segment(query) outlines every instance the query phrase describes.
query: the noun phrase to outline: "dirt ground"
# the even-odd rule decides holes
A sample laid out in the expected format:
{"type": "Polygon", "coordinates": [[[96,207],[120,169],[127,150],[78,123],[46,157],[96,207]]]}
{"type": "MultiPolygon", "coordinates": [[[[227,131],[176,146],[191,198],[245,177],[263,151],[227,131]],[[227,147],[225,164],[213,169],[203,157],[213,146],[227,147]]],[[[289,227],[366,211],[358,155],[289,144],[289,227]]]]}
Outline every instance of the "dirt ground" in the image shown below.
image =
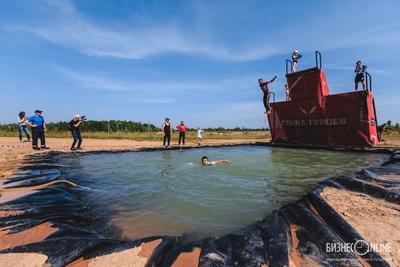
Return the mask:
{"type": "Polygon", "coordinates": [[[358,232],[369,244],[374,244],[380,249],[379,254],[392,266],[400,266],[400,260],[398,256],[400,255],[400,232],[398,228],[400,219],[400,205],[393,204],[367,195],[349,191],[328,187],[320,195],[358,232]]]}
{"type": "MultiPolygon", "coordinates": [[[[84,261],[77,261],[70,266],[143,266],[155,247],[154,243],[148,243],[138,247],[84,261]]],[[[21,161],[25,155],[39,153],[42,151],[33,151],[29,142],[20,143],[17,138],[5,137],[0,137],[0,188],[2,183],[1,180],[11,176],[13,171],[19,166],[21,161]]],[[[7,229],[0,229],[0,250],[18,245],[22,245],[42,240],[57,230],[48,223],[44,224],[22,232],[14,234],[8,234],[7,229]]],[[[134,150],[142,148],[157,147],[162,147],[162,143],[158,141],[141,141],[127,140],[105,139],[85,139],[82,146],[83,151],[120,150],[134,150]]],[[[33,253],[25,253],[17,254],[12,253],[0,255],[0,266],[43,266],[48,257],[44,255],[33,253]]],[[[71,138],[48,138],[46,141],[51,151],[62,151],[66,152],[70,151],[71,138]]],[[[236,139],[226,140],[217,139],[213,140],[207,140],[203,145],[213,146],[235,144],[249,144],[258,141],[268,141],[266,140],[244,140],[236,139]]],[[[0,203],[33,192],[31,191],[18,191],[20,192],[3,193],[0,197],[0,203]]],[[[183,264],[175,264],[174,266],[195,266],[187,256],[183,255],[179,262],[183,264]]],[[[12,213],[2,212],[0,216],[5,217],[13,215],[12,213]]],[[[198,144],[189,142],[184,146],[198,146],[198,144]]],[[[199,252],[195,250],[196,257],[198,257],[199,252]]],[[[172,143],[172,147],[177,145],[172,143]]]]}

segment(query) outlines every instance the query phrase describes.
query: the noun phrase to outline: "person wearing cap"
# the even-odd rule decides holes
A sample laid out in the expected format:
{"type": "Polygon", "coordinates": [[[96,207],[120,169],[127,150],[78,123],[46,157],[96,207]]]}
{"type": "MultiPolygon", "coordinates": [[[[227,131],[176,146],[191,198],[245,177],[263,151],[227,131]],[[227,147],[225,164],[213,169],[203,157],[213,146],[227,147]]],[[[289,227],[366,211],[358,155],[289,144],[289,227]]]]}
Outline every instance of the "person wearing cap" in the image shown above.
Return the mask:
{"type": "Polygon", "coordinates": [[[366,65],[363,65],[361,60],[357,60],[354,72],[356,73],[355,80],[355,91],[359,90],[358,89],[358,85],[361,81],[363,88],[363,90],[366,90],[366,87],[365,74],[368,73],[366,65]]]}
{"type": "Polygon", "coordinates": [[[301,53],[300,55],[298,51],[299,50],[294,50],[292,56],[292,63],[293,61],[292,68],[292,72],[296,72],[297,69],[298,59],[302,57],[301,53]]]}
{"type": "Polygon", "coordinates": [[[29,117],[28,119],[28,123],[32,128],[32,148],[35,150],[46,149],[50,149],[46,146],[45,142],[45,138],[46,126],[44,119],[42,115],[41,116],[42,112],[41,110],[36,110],[34,115],[29,117]],[[41,144],[40,149],[38,146],[38,140],[39,138],[41,144]]]}
{"type": "Polygon", "coordinates": [[[181,123],[175,127],[178,129],[179,133],[179,145],[181,145],[181,142],[184,146],[185,144],[185,136],[187,128],[187,127],[184,123],[184,121],[181,121],[181,123]]]}
{"type": "Polygon", "coordinates": [[[169,123],[170,119],[169,118],[165,118],[165,120],[162,126],[163,140],[163,145],[166,147],[170,146],[170,142],[172,133],[172,128],[170,122],[169,123]]]}
{"type": "Polygon", "coordinates": [[[71,121],[69,123],[69,128],[71,132],[73,140],[73,142],[71,146],[71,150],[81,150],[82,139],[80,131],[80,127],[82,126],[83,122],[80,115],[75,115],[71,121]],[[77,144],[77,146],[75,149],[75,145],[77,144]]]}

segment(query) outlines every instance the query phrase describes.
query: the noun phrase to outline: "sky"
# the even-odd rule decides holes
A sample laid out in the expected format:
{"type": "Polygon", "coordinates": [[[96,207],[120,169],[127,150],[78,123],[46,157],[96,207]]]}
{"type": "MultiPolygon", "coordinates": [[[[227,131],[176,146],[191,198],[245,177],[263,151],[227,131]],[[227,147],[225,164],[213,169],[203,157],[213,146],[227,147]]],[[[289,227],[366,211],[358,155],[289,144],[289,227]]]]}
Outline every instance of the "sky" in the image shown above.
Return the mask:
{"type": "Polygon", "coordinates": [[[400,87],[397,79],[400,75],[400,1],[319,1],[315,0],[245,1],[178,1],[78,0],[43,0],[0,0],[0,123],[15,122],[18,112],[23,110],[30,114],[36,109],[41,109],[47,121],[66,121],[76,114],[84,115],[93,120],[107,120],[114,119],[147,122],[160,125],[165,117],[170,117],[174,124],[183,119],[189,127],[234,127],[259,128],[267,126],[261,92],[257,84],[259,78],[271,79],[275,75],[279,76],[270,88],[276,95],[277,100],[284,100],[285,61],[294,49],[298,49],[303,56],[298,69],[314,67],[314,50],[322,51],[323,63],[331,93],[340,93],[354,90],[354,62],[360,59],[368,66],[376,99],[378,124],[388,120],[400,121],[400,87]]]}

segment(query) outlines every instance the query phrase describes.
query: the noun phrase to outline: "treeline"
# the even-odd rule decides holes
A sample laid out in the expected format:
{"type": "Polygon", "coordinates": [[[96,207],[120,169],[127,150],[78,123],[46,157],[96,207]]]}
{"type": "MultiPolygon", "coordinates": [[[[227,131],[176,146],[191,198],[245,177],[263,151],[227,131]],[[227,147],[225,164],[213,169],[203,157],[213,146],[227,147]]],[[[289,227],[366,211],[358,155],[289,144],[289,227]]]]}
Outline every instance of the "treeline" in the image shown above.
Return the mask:
{"type": "MultiPolygon", "coordinates": [[[[91,132],[149,132],[160,131],[160,129],[154,125],[145,123],[129,121],[112,120],[108,121],[101,121],[89,120],[85,122],[84,131],[91,132]]],[[[47,130],[52,131],[60,131],[58,132],[69,131],[68,122],[59,121],[61,122],[56,122],[46,123],[47,130]]],[[[15,131],[17,128],[17,124],[4,124],[0,126],[0,131],[15,131]]]]}

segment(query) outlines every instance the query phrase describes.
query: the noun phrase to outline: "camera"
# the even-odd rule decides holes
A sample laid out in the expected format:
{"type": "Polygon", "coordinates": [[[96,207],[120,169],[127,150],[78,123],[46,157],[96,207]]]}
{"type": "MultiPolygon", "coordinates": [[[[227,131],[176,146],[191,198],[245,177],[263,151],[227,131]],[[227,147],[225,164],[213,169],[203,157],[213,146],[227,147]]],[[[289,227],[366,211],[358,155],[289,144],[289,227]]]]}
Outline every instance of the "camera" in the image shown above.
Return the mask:
{"type": "Polygon", "coordinates": [[[81,121],[87,121],[87,117],[85,116],[81,116],[80,120],[81,118],[81,121]]]}

